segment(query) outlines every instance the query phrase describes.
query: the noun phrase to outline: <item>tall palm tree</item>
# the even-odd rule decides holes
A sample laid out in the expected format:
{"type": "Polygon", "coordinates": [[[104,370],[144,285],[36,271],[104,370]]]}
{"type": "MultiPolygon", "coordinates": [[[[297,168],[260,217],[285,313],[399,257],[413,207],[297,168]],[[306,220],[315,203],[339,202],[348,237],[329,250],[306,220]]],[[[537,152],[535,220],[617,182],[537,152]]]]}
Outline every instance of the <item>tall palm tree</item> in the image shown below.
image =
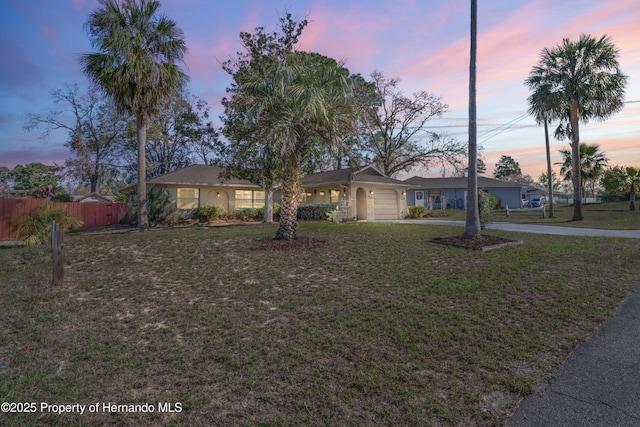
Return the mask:
{"type": "MultiPolygon", "coordinates": [[[[581,185],[580,192],[581,197],[586,195],[584,189],[589,182],[594,187],[596,183],[604,173],[608,162],[607,158],[603,152],[599,151],[599,145],[594,145],[580,144],[579,150],[580,166],[580,181],[581,185]]],[[[563,163],[557,163],[561,165],[560,172],[566,181],[573,180],[573,171],[572,152],[568,150],[559,150],[563,157],[563,163]]]]}
{"type": "Polygon", "coordinates": [[[295,52],[289,55],[285,63],[274,64],[269,70],[255,70],[239,85],[239,91],[253,100],[253,111],[259,124],[260,134],[254,141],[266,140],[273,141],[282,161],[282,195],[279,227],[276,233],[276,240],[292,240],[297,238],[297,209],[301,192],[302,165],[318,144],[335,152],[343,139],[339,137],[346,128],[353,127],[356,105],[348,78],[348,71],[335,61],[315,53],[295,52]]]}
{"type": "Polygon", "coordinates": [[[477,173],[477,140],[476,95],[476,66],[477,44],[477,0],[471,0],[471,13],[470,36],[471,40],[470,51],[469,84],[469,113],[468,172],[467,207],[467,212],[464,232],[462,237],[468,239],[479,238],[481,234],[481,228],[479,215],[477,173]]]}
{"type": "MultiPolygon", "coordinates": [[[[548,86],[542,85],[536,89],[536,90],[528,99],[530,105],[529,114],[533,115],[538,124],[543,123],[544,125],[546,155],[547,167],[547,177],[553,177],[551,162],[550,145],[548,128],[549,120],[557,114],[553,111],[554,105],[547,105],[551,98],[548,86]]],[[[550,217],[554,217],[553,186],[553,180],[550,178],[548,182],[550,217]]]]}
{"type": "Polygon", "coordinates": [[[161,2],[153,0],[99,0],[101,6],[90,15],[85,27],[89,34],[92,46],[97,52],[82,55],[80,59],[85,75],[99,88],[114,100],[119,109],[133,113],[136,118],[136,133],[138,148],[138,183],[137,187],[138,207],[138,226],[140,231],[146,230],[149,225],[146,198],[146,172],[145,149],[147,129],[152,119],[163,110],[172,97],[184,84],[188,78],[177,64],[183,60],[186,50],[183,32],[177,27],[175,22],[157,13],[161,2]]]}
{"type": "MultiPolygon", "coordinates": [[[[559,118],[566,126],[561,123],[555,136],[563,135],[571,138],[572,170],[580,170],[580,149],[579,122],[587,123],[590,119],[603,120],[622,109],[624,105],[624,88],[628,78],[619,71],[618,50],[607,36],[596,39],[588,35],[581,35],[578,41],[574,42],[567,38],[559,45],[552,49],[543,49],[539,63],[532,70],[525,83],[534,93],[540,91],[544,93],[546,98],[544,102],[552,116],[559,118]]],[[[573,221],[583,220],[582,208],[580,174],[576,173],[572,175],[574,199],[574,208],[573,221]]]]}

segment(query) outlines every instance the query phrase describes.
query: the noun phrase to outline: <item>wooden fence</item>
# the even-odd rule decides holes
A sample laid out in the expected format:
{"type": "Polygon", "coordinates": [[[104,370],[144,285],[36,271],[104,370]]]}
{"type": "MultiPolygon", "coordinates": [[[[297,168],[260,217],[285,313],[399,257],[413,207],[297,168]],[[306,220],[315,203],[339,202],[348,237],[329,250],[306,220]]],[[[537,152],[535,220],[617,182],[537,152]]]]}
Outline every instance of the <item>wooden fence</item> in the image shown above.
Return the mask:
{"type": "MultiPolygon", "coordinates": [[[[83,228],[101,227],[120,223],[126,214],[127,208],[127,203],[105,203],[89,202],[85,203],[73,202],[65,203],[59,202],[55,202],[51,205],[57,208],[61,207],[65,209],[73,216],[83,221],[83,228]]],[[[27,213],[34,209],[42,206],[46,203],[44,199],[37,199],[21,198],[19,199],[0,199],[0,240],[15,239],[16,226],[27,213]]]]}

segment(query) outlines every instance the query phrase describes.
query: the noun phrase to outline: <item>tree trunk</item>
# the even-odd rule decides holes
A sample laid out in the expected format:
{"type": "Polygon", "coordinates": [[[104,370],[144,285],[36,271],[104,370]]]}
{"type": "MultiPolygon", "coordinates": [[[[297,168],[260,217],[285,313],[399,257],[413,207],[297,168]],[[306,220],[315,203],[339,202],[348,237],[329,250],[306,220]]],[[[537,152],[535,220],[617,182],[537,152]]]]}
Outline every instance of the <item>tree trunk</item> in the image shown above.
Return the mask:
{"type": "Polygon", "coordinates": [[[550,211],[550,217],[554,217],[553,185],[552,174],[552,170],[550,152],[550,146],[548,130],[548,124],[545,116],[544,123],[546,151],[547,168],[548,178],[549,203],[550,211]]]}
{"type": "Polygon", "coordinates": [[[635,183],[632,183],[630,189],[630,203],[629,207],[630,211],[635,211],[636,209],[635,201],[636,193],[635,183]]]}
{"type": "Polygon", "coordinates": [[[280,215],[279,227],[276,233],[275,240],[295,240],[297,237],[296,233],[297,223],[297,214],[301,184],[299,168],[295,165],[285,167],[282,184],[283,188],[282,201],[280,215]]]}
{"type": "Polygon", "coordinates": [[[138,148],[138,182],[137,186],[138,208],[138,227],[139,231],[146,231],[149,227],[148,210],[146,196],[146,155],[145,151],[146,147],[146,140],[147,122],[142,114],[138,113],[136,119],[136,132],[138,148]]]}
{"type": "Polygon", "coordinates": [[[271,187],[267,187],[263,190],[265,190],[265,198],[264,215],[263,219],[264,223],[268,223],[269,224],[273,223],[273,195],[274,191],[271,187]]]}
{"type": "Polygon", "coordinates": [[[582,207],[582,192],[581,177],[580,154],[580,147],[578,110],[578,106],[575,102],[571,107],[570,112],[571,133],[572,139],[572,173],[573,195],[574,212],[572,221],[579,221],[583,220],[582,207]]]}
{"type": "Polygon", "coordinates": [[[469,111],[468,174],[467,207],[465,230],[462,237],[468,239],[479,238],[481,234],[481,228],[479,215],[478,198],[477,173],[477,129],[476,106],[476,65],[477,43],[477,0],[471,0],[471,29],[470,34],[471,38],[470,51],[469,84],[469,111]]]}

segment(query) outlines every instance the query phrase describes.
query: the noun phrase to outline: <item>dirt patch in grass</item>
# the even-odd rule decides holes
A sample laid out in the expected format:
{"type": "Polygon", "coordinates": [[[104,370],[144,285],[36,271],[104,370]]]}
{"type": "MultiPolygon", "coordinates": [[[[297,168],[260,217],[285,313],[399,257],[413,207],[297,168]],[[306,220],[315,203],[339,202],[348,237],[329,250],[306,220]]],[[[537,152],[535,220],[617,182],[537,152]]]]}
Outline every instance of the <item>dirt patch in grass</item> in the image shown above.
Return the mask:
{"type": "Polygon", "coordinates": [[[271,251],[291,251],[302,252],[315,249],[322,247],[326,244],[326,241],[321,240],[310,237],[299,237],[294,240],[277,240],[273,238],[263,238],[256,240],[257,246],[261,249],[271,251]]]}
{"type": "Polygon", "coordinates": [[[435,211],[428,211],[427,213],[422,216],[425,218],[440,218],[449,217],[449,215],[447,212],[439,211],[441,212],[435,211]]]}
{"type": "Polygon", "coordinates": [[[514,244],[518,243],[517,241],[495,236],[482,235],[478,238],[470,239],[466,239],[458,235],[439,237],[433,239],[434,242],[444,244],[475,250],[481,250],[489,248],[502,246],[508,244],[514,244]]]}

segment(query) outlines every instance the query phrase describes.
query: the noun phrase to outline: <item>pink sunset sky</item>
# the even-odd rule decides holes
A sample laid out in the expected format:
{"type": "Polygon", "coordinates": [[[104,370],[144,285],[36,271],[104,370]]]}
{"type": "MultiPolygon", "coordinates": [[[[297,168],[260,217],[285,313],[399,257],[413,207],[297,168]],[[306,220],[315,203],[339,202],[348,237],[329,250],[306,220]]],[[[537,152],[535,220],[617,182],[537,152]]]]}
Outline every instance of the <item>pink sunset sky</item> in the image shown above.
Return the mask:
{"type": "MultiPolygon", "coordinates": [[[[376,69],[390,77],[398,77],[406,94],[422,89],[442,97],[450,108],[442,118],[430,122],[432,130],[446,133],[463,141],[467,139],[468,70],[469,52],[469,1],[402,0],[390,1],[311,0],[283,1],[274,0],[217,2],[208,0],[163,0],[161,10],[184,30],[188,50],[185,67],[190,77],[189,88],[192,94],[207,101],[214,119],[223,111],[219,103],[231,81],[219,65],[240,49],[239,33],[262,25],[270,32],[277,28],[278,18],[289,12],[298,20],[307,17],[310,21],[301,38],[299,49],[316,52],[344,61],[350,71],[367,77],[376,69]]],[[[640,10],[637,0],[505,0],[481,1],[479,6],[478,51],[478,138],[489,175],[501,155],[511,155],[526,173],[537,179],[546,168],[543,130],[527,113],[528,90],[523,83],[544,47],[553,48],[566,37],[576,40],[582,32],[597,37],[607,34],[620,50],[621,71],[629,77],[624,110],[604,122],[595,122],[581,126],[581,142],[600,145],[612,164],[640,166],[640,10]]],[[[44,142],[40,130],[25,132],[23,128],[29,113],[42,115],[60,108],[52,102],[51,92],[67,83],[77,83],[86,91],[87,81],[80,71],[78,56],[91,50],[83,25],[91,11],[98,7],[98,2],[90,0],[4,0],[0,5],[0,53],[5,59],[0,70],[0,167],[36,162],[62,164],[69,155],[65,131],[54,132],[44,142]]],[[[552,140],[552,163],[562,160],[557,150],[568,147],[568,142],[552,140]]],[[[433,169],[420,174],[437,175],[441,171],[433,169]]]]}

